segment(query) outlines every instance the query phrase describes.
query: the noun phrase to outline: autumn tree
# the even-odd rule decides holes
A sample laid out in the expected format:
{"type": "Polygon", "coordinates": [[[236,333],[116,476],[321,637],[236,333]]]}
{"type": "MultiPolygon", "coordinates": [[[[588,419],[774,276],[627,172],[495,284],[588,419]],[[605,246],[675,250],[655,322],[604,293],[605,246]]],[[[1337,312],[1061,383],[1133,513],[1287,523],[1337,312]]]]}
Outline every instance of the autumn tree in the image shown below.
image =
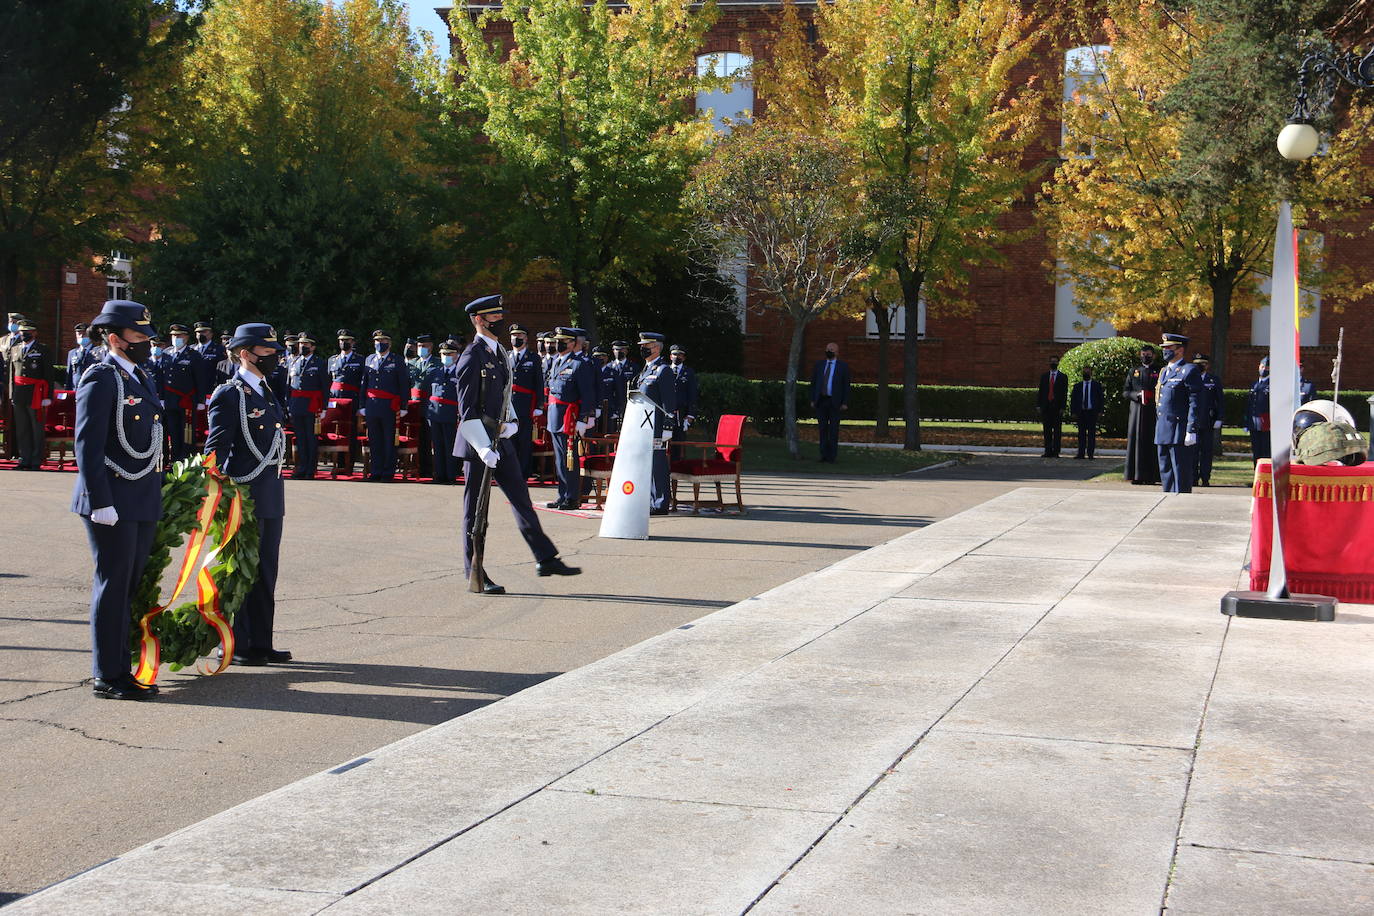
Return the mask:
{"type": "Polygon", "coordinates": [[[1360,294],[1360,283],[1353,277],[1321,268],[1323,242],[1350,229],[1342,221],[1370,197],[1369,175],[1359,158],[1371,125],[1369,109],[1354,106],[1348,126],[1333,134],[1326,154],[1302,166],[1282,160],[1273,139],[1291,108],[1299,50],[1296,35],[1334,15],[1333,4],[1306,0],[1205,0],[1171,7],[1114,0],[1080,8],[1075,29],[1085,52],[1068,76],[1078,87],[1064,106],[1065,147],[1061,164],[1045,188],[1046,212],[1063,278],[1073,281],[1080,311],[1115,323],[1178,322],[1210,315],[1213,370],[1223,374],[1228,357],[1233,314],[1264,305],[1259,288],[1270,272],[1278,200],[1288,198],[1310,230],[1303,235],[1303,279],[1329,293],[1360,294]],[[1108,47],[1094,46],[1098,35],[1105,35],[1108,47]]]}
{"type": "Polygon", "coordinates": [[[0,312],[17,309],[21,279],[46,262],[75,258],[85,250],[107,251],[120,245],[121,230],[141,213],[140,185],[155,178],[169,72],[188,46],[199,20],[169,0],[13,0],[0,7],[0,312]]]}
{"type": "Polygon", "coordinates": [[[692,167],[704,154],[711,126],[691,111],[691,99],[714,78],[697,75],[695,54],[716,13],[713,2],[699,6],[689,0],[633,0],[614,10],[608,0],[534,0],[477,13],[460,3],[449,16],[456,39],[454,109],[472,120],[493,151],[466,182],[477,196],[470,203],[486,209],[482,233],[517,270],[539,258],[554,263],[568,288],[574,320],[597,337],[597,292],[624,275],[641,272],[684,227],[683,192],[692,167]],[[503,23],[512,31],[510,47],[486,31],[503,23]]]}
{"type": "Polygon", "coordinates": [[[880,240],[866,216],[853,156],[840,142],[764,122],[739,127],[716,144],[709,158],[698,170],[690,197],[700,217],[700,232],[713,238],[713,249],[748,260],[752,287],[760,292],[763,306],[781,311],[791,327],[785,386],[786,447],[793,458],[801,457],[797,430],[796,389],[806,325],[842,302],[867,273],[880,240]]]}
{"type": "Polygon", "coordinates": [[[162,202],[162,229],[139,279],[150,301],[171,318],[213,318],[223,326],[268,315],[276,324],[328,333],[341,324],[355,328],[440,322],[445,309],[443,272],[449,256],[443,228],[445,187],[433,140],[445,117],[441,67],[431,49],[416,44],[410,35],[404,5],[397,0],[219,0],[207,11],[200,39],[181,76],[190,98],[177,126],[179,168],[169,174],[162,202]]]}
{"type": "Polygon", "coordinates": [[[966,292],[970,269],[1000,260],[998,246],[1014,238],[1004,218],[1035,176],[1043,92],[1018,69],[1044,36],[1040,25],[1016,0],[912,0],[894,5],[886,0],[837,0],[815,7],[818,44],[807,43],[796,15],[785,16],[776,64],[762,73],[763,93],[781,116],[819,125],[854,155],[869,223],[881,225],[885,244],[876,252],[874,267],[895,274],[906,326],[903,354],[904,448],[920,449],[918,317],[923,300],[933,313],[960,313],[974,307],[966,292]]]}

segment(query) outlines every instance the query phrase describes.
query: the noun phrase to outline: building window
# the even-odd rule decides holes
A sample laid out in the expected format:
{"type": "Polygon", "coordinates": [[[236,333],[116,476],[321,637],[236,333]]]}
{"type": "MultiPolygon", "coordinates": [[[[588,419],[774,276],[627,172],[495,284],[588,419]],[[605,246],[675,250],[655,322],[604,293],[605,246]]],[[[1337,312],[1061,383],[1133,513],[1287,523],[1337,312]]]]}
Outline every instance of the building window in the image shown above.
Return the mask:
{"type": "Polygon", "coordinates": [[[116,250],[111,253],[106,263],[105,268],[107,284],[107,300],[125,300],[130,297],[131,283],[131,259],[126,256],[124,252],[116,250]]]}
{"type": "MultiPolygon", "coordinates": [[[[1072,48],[1066,52],[1063,79],[1063,105],[1078,104],[1078,95],[1085,87],[1105,82],[1105,59],[1110,50],[1110,45],[1095,45],[1072,48]]],[[[1091,139],[1074,144],[1070,141],[1067,125],[1061,119],[1061,145],[1078,157],[1093,157],[1091,139]]]]}
{"type": "Polygon", "coordinates": [[[696,97],[696,111],[700,113],[711,109],[713,125],[718,132],[726,135],[731,131],[733,122],[747,120],[751,117],[754,104],[754,94],[750,68],[753,60],[748,56],[737,52],[719,52],[711,54],[704,54],[697,57],[698,75],[705,77],[734,78],[727,88],[699,91],[696,97]]]}
{"type": "MultiPolygon", "coordinates": [[[[888,307],[889,320],[892,339],[904,339],[906,335],[906,308],[901,305],[893,305],[888,307]]],[[[927,311],[925,299],[918,299],[917,319],[917,339],[923,339],[927,336],[926,325],[927,311]]],[[[872,308],[865,310],[865,333],[867,338],[875,340],[879,338],[878,327],[872,308]]]]}
{"type": "Polygon", "coordinates": [[[1058,264],[1053,336],[1056,342],[1079,343],[1089,340],[1103,339],[1117,336],[1117,331],[1108,321],[1091,317],[1082,312],[1076,299],[1075,284],[1065,273],[1066,265],[1061,260],[1058,264]]]}
{"type": "MultiPolygon", "coordinates": [[[[1319,346],[1320,341],[1321,289],[1299,285],[1299,345],[1303,347],[1319,346]]],[[[1251,346],[1268,347],[1270,343],[1270,305],[1251,311],[1251,346]]],[[[1259,294],[1261,301],[1268,303],[1272,295],[1272,278],[1264,277],[1259,286],[1259,294]]],[[[1324,245],[1324,236],[1319,235],[1314,238],[1315,250],[1320,252],[1324,245]]]]}
{"type": "Polygon", "coordinates": [[[734,289],[736,312],[741,332],[747,332],[748,278],[749,260],[741,253],[737,253],[723,258],[719,269],[720,274],[728,280],[734,289]]]}

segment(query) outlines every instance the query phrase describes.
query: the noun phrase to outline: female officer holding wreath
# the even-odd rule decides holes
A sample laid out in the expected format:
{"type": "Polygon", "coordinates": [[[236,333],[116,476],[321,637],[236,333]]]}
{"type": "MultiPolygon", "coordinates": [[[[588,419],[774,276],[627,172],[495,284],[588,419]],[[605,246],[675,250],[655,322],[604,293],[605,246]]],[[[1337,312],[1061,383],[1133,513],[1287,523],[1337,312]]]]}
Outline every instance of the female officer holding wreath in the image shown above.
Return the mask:
{"type": "Polygon", "coordinates": [[[156,385],[139,367],[149,358],[154,327],[148,309],[133,301],[111,300],[91,324],[92,334],[109,348],[105,358],[87,369],[77,389],[74,445],[78,474],[70,509],[84,519],[95,566],[91,607],[94,691],[96,697],[123,700],[148,700],[157,694],[157,687],[140,685],[130,673],[131,656],[129,636],[132,594],[141,580],[162,513],[162,409],[156,385]]]}
{"type": "Polygon", "coordinates": [[[249,486],[260,538],[258,580],[236,613],[233,623],[235,646],[231,661],[236,665],[256,666],[291,661],[291,652],[273,648],[274,597],[284,516],[284,486],[280,474],[285,452],[284,416],[280,403],[268,385],[284,349],[271,325],[257,323],[240,325],[228,344],[229,356],[239,364],[236,373],[212,394],[208,414],[208,434],[204,452],[214,455],[219,470],[235,482],[249,486]]]}

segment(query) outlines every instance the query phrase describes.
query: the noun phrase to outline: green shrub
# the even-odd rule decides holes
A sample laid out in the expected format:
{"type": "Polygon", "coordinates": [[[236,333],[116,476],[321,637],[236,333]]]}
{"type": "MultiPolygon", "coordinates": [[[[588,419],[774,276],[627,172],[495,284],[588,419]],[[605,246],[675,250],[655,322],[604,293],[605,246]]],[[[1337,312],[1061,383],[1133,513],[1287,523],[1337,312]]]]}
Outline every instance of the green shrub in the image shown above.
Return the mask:
{"type": "Polygon", "coordinates": [[[1127,376],[1139,362],[1139,351],[1144,347],[1154,348],[1151,344],[1133,337],[1114,337],[1082,343],[1070,350],[1060,359],[1059,368],[1068,378],[1070,392],[1073,385],[1082,380],[1082,369],[1091,366],[1094,378],[1102,384],[1104,392],[1104,404],[1099,425],[1104,434],[1111,436],[1125,436],[1129,413],[1129,403],[1122,394],[1127,376]]]}

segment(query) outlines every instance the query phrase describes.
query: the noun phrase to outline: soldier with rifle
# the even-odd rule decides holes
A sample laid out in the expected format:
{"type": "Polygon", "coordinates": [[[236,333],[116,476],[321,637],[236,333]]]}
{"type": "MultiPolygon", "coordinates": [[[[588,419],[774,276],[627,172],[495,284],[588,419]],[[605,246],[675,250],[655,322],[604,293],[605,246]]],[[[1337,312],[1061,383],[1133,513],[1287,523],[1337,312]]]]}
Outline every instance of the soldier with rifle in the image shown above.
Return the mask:
{"type": "Polygon", "coordinates": [[[498,341],[505,331],[501,297],[497,295],[477,299],[465,306],[475,330],[473,342],[464,349],[455,369],[457,399],[459,403],[459,432],[453,453],[466,464],[463,509],[464,562],[470,591],[492,595],[503,594],[505,589],[486,576],[483,563],[491,482],[495,480],[510,503],[519,530],[535,557],[537,575],[578,575],[582,570],[564,564],[537,518],[512,440],[519,427],[511,402],[512,381],[507,354],[498,341]]]}

